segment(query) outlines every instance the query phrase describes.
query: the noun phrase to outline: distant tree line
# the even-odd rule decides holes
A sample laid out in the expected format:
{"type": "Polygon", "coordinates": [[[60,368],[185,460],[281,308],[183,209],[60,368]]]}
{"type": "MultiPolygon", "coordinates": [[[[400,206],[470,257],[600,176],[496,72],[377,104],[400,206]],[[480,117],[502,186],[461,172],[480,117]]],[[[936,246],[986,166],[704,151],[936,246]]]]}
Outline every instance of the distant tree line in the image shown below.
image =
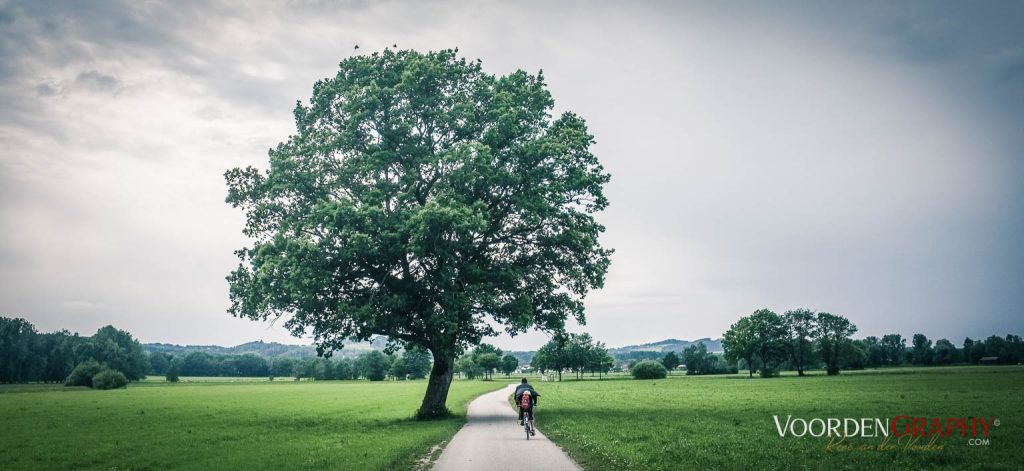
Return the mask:
{"type": "MultiPolygon", "coordinates": [[[[164,375],[173,382],[180,376],[267,377],[292,377],[300,379],[337,380],[367,379],[372,381],[424,378],[431,368],[431,355],[423,349],[404,350],[400,355],[373,350],[352,358],[295,358],[284,356],[268,358],[255,354],[214,354],[201,351],[173,354],[164,351],[144,352],[141,345],[129,333],[107,325],[88,338],[64,330],[42,334],[26,319],[0,317],[0,383],[41,382],[92,385],[92,377],[104,372],[99,383],[118,386],[118,373],[131,382],[149,375],[164,375]],[[75,376],[75,367],[85,364],[75,376]]],[[[782,370],[792,370],[803,376],[808,369],[824,368],[829,374],[837,374],[842,370],[904,365],[997,364],[1018,364],[1024,361],[1024,343],[1019,335],[991,336],[983,340],[965,339],[960,349],[946,338],[933,341],[923,334],[914,334],[910,344],[899,334],[852,339],[858,328],[843,316],[797,308],[780,316],[764,308],[735,322],[723,337],[724,354],[710,353],[701,341],[679,352],[632,351],[620,355],[619,361],[634,367],[639,360],[657,360],[668,372],[684,365],[688,375],[734,373],[742,369],[772,377],[782,370]]],[[[563,372],[605,374],[617,364],[604,345],[585,333],[557,335],[531,356],[531,370],[557,373],[560,381],[563,372]]],[[[466,378],[491,379],[496,371],[507,376],[521,367],[516,356],[484,343],[457,359],[454,371],[466,378]]]]}
{"type": "Polygon", "coordinates": [[[603,342],[595,342],[588,333],[557,335],[537,351],[532,360],[531,367],[543,373],[549,371],[556,372],[560,381],[564,370],[575,373],[577,378],[587,372],[594,374],[602,375],[612,369],[615,364],[615,360],[609,353],[603,342]]]}
{"type": "Polygon", "coordinates": [[[507,376],[519,368],[519,359],[511,353],[505,354],[501,349],[488,344],[481,344],[471,351],[460,356],[455,363],[455,372],[461,376],[470,379],[480,378],[489,381],[497,370],[507,376]]]}
{"type": "Polygon", "coordinates": [[[268,359],[255,354],[229,355],[218,355],[196,351],[177,356],[162,352],[153,352],[149,354],[151,373],[163,375],[172,370],[175,375],[206,377],[268,377],[325,380],[342,380],[365,379],[378,381],[390,378],[398,380],[425,378],[431,364],[429,352],[418,349],[410,349],[400,354],[386,354],[376,350],[363,353],[357,357],[333,360],[328,358],[294,358],[281,356],[268,359]]]}
{"type": "Polygon", "coordinates": [[[64,331],[41,333],[26,319],[0,317],[0,383],[46,382],[93,386],[93,377],[101,373],[100,381],[104,386],[120,384],[119,374],[129,381],[142,380],[147,374],[164,376],[175,382],[180,376],[223,377],[288,377],[324,380],[364,378],[377,381],[389,378],[399,380],[424,378],[431,367],[430,353],[421,349],[408,349],[399,354],[386,354],[375,350],[364,353],[355,358],[342,359],[273,357],[269,359],[256,354],[220,355],[197,351],[175,355],[161,351],[146,353],[139,342],[127,332],[110,326],[103,327],[90,337],[84,337],[64,331]]]}
{"type": "Polygon", "coordinates": [[[727,361],[723,355],[708,352],[707,348],[703,342],[699,342],[684,349],[681,357],[667,356],[661,360],[670,371],[681,364],[685,366],[687,375],[698,375],[719,374],[736,373],[738,371],[735,365],[727,361]]]}
{"type": "Polygon", "coordinates": [[[747,369],[751,376],[756,370],[763,377],[776,376],[780,370],[795,370],[801,377],[809,369],[824,368],[829,375],[837,375],[844,369],[859,369],[908,364],[919,365],[944,365],[963,363],[1017,364],[1024,360],[1024,343],[1018,335],[1008,335],[1004,338],[993,335],[984,340],[965,339],[962,348],[957,348],[949,339],[940,339],[934,343],[923,334],[914,334],[910,348],[900,334],[885,335],[880,339],[874,336],[856,340],[851,338],[858,328],[845,317],[825,312],[815,312],[805,309],[789,310],[781,316],[767,309],[760,309],[736,322],[724,335],[722,343],[725,350],[724,359],[742,369],[747,369]]]}
{"type": "Polygon", "coordinates": [[[110,326],[101,327],[92,337],[84,337],[64,331],[40,333],[27,319],[0,317],[0,383],[44,382],[55,383],[67,382],[77,366],[89,362],[91,368],[82,370],[76,380],[81,385],[92,386],[92,376],[110,370],[101,379],[106,382],[115,371],[132,381],[144,378],[150,366],[140,344],[129,333],[110,326]],[[85,374],[90,371],[94,372],[85,382],[85,374]]]}
{"type": "MultiPolygon", "coordinates": [[[[604,375],[615,365],[615,360],[602,342],[597,342],[587,333],[576,334],[568,333],[556,336],[530,356],[529,371],[548,372],[556,373],[561,381],[563,372],[573,372],[577,378],[588,372],[594,375],[604,375]]],[[[508,376],[513,372],[522,369],[517,357],[510,353],[504,353],[501,349],[488,344],[483,344],[460,356],[455,365],[456,371],[460,376],[469,379],[480,378],[486,380],[491,379],[494,372],[500,372],[508,376]]]]}
{"type": "Polygon", "coordinates": [[[899,334],[884,335],[881,339],[872,336],[852,341],[857,350],[852,358],[847,359],[850,369],[870,368],[889,365],[947,365],[963,363],[978,364],[1018,364],[1024,361],[1024,342],[1020,336],[1011,334],[1001,337],[993,335],[983,340],[975,340],[966,337],[960,349],[945,337],[934,342],[922,333],[913,334],[910,346],[906,346],[906,340],[899,334]]]}

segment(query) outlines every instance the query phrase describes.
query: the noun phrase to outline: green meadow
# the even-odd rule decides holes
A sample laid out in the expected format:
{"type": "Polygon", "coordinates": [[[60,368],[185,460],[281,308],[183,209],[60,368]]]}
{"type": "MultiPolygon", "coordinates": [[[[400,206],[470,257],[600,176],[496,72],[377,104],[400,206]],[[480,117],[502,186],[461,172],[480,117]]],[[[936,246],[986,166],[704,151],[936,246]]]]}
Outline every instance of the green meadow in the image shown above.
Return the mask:
{"type": "Polygon", "coordinates": [[[805,377],[787,376],[765,379],[743,375],[715,376],[672,376],[663,380],[643,381],[619,378],[535,384],[543,399],[537,411],[538,425],[548,437],[557,442],[586,470],[753,469],[979,469],[1022,469],[1021,447],[1024,442],[1024,367],[971,367],[905,368],[844,373],[834,378],[821,373],[805,377]],[[966,437],[938,438],[941,449],[923,449],[927,439],[906,448],[906,440],[891,439],[886,450],[877,451],[881,438],[851,440],[846,443],[871,446],[873,450],[827,451],[828,438],[779,436],[772,416],[777,414],[784,425],[787,414],[809,420],[816,417],[893,418],[902,415],[925,417],[982,417],[1000,419],[1000,425],[991,429],[989,445],[968,446],[966,437]]]}
{"type": "Polygon", "coordinates": [[[411,419],[426,388],[425,382],[305,381],[245,382],[235,378],[229,382],[202,381],[183,385],[154,382],[135,383],[124,389],[106,391],[38,385],[17,385],[0,389],[0,458],[1,469],[115,469],[119,470],[178,469],[351,469],[356,470],[409,469],[435,445],[449,439],[464,422],[465,407],[472,398],[505,385],[501,382],[454,381],[447,405],[460,414],[452,419],[422,422],[411,419]]]}
{"type": "MultiPolygon", "coordinates": [[[[1021,469],[1020,450],[1024,428],[1024,367],[899,368],[845,373],[835,378],[819,374],[763,379],[738,375],[698,377],[676,376],[654,381],[639,381],[621,376],[552,382],[531,380],[542,394],[537,420],[542,430],[587,470],[748,469],[1021,469]],[[962,437],[938,439],[941,449],[903,449],[904,441],[891,440],[895,449],[828,451],[829,438],[778,436],[773,415],[805,418],[892,418],[898,416],[999,418],[1000,426],[991,428],[988,445],[969,446],[962,437]]],[[[414,468],[418,460],[457,431],[465,417],[425,422],[411,420],[425,387],[425,382],[311,381],[267,380],[260,378],[205,378],[188,383],[171,384],[153,379],[119,390],[102,391],[46,385],[12,385],[0,387],[0,453],[3,469],[378,469],[401,470],[414,468]]],[[[454,381],[448,405],[461,415],[472,398],[508,384],[504,377],[491,382],[458,380],[454,381]]],[[[856,439],[848,443],[877,446],[883,439],[856,439]]]]}

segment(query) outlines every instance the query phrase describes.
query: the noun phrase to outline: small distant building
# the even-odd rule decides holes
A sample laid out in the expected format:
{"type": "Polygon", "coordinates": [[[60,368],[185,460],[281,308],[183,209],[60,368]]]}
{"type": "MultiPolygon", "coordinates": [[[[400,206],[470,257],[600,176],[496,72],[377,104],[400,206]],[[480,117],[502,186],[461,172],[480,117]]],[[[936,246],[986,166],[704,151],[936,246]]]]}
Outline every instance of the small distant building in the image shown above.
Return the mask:
{"type": "Polygon", "coordinates": [[[996,364],[998,360],[999,357],[995,356],[990,356],[988,357],[984,357],[979,360],[979,364],[996,364]]]}

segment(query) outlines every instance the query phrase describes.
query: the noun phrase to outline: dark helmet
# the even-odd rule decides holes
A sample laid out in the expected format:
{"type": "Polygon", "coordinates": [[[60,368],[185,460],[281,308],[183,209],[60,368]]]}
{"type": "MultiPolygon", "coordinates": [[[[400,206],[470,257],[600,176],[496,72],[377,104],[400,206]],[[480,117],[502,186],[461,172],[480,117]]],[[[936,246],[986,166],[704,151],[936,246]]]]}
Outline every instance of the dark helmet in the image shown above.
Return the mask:
{"type": "Polygon", "coordinates": [[[527,379],[528,378],[522,378],[521,383],[526,384],[528,382],[527,379]]]}

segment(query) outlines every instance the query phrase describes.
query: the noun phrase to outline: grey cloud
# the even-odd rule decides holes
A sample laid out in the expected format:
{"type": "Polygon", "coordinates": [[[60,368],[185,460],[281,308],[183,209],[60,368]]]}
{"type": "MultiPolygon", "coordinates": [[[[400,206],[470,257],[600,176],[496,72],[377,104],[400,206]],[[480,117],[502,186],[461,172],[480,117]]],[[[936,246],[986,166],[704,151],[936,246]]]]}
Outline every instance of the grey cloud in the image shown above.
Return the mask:
{"type": "Polygon", "coordinates": [[[40,96],[54,96],[60,93],[59,89],[54,85],[46,83],[39,83],[35,88],[36,94],[40,96]]]}
{"type": "Polygon", "coordinates": [[[120,83],[118,79],[112,76],[103,74],[93,70],[80,73],[75,79],[75,83],[80,86],[93,91],[108,92],[116,91],[120,87],[120,83]]]}

